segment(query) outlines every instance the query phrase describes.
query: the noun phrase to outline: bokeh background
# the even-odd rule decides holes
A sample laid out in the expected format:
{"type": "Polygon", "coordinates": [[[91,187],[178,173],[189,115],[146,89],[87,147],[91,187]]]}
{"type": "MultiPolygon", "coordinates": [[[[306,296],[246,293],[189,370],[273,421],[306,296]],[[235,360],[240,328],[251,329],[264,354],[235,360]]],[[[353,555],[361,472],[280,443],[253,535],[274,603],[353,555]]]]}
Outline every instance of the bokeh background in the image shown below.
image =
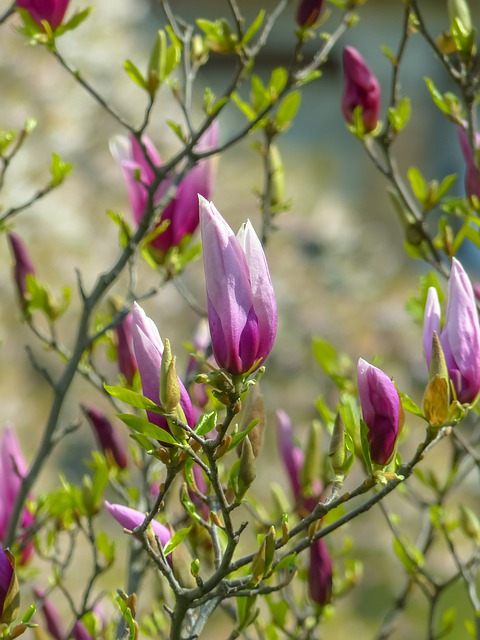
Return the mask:
{"type": "MultiPolygon", "coordinates": [[[[421,330],[405,309],[406,298],[416,292],[418,276],[426,269],[405,255],[401,228],[386,196],[384,179],[373,168],[360,143],[347,132],[340,109],[342,86],[341,49],[347,43],[358,48],[388,93],[391,67],[379,48],[384,43],[395,51],[400,38],[403,2],[371,0],[359,9],[360,22],[344,36],[330,56],[321,79],[304,88],[302,105],[293,127],[279,139],[291,209],[276,218],[277,229],[268,245],[268,258],[280,308],[279,334],[262,385],[269,417],[266,448],[259,462],[259,478],[274,479],[287,488],[275,448],[275,409],[282,407],[290,413],[302,442],[316,413],[313,400],[322,393],[334,407],[339,398],[310,353],[312,336],[321,336],[356,361],[359,355],[370,361],[379,355],[382,366],[408,394],[420,401],[426,374],[421,347],[421,330]]],[[[14,16],[0,31],[0,129],[20,129],[28,116],[40,122],[11,168],[0,200],[4,209],[17,204],[47,182],[51,151],[75,166],[63,187],[14,219],[14,228],[26,242],[39,275],[58,294],[64,285],[73,289],[72,303],[61,325],[61,340],[70,345],[78,313],[75,270],[80,269],[88,290],[99,271],[108,269],[118,251],[117,230],[106,215],[108,209],[129,214],[127,195],[120,172],[109,152],[108,140],[121,132],[116,122],[70,79],[45,49],[29,46],[16,29],[20,21],[14,16]]],[[[158,2],[143,0],[105,0],[94,2],[91,17],[76,31],[59,39],[59,50],[129,122],[139,123],[146,101],[121,68],[127,57],[144,69],[156,31],[166,23],[158,2]]],[[[5,240],[0,243],[0,359],[2,421],[14,424],[20,435],[27,460],[31,460],[42,431],[51,398],[46,382],[31,368],[24,346],[30,343],[38,359],[57,375],[63,365],[38,345],[20,319],[10,268],[11,261],[5,240]]],[[[394,147],[402,173],[413,164],[429,179],[460,173],[452,193],[463,194],[463,165],[455,131],[432,105],[423,78],[431,76],[442,91],[452,89],[447,76],[419,35],[410,44],[401,72],[402,94],[412,97],[412,119],[394,147]]],[[[355,555],[364,560],[364,576],[360,586],[338,604],[337,614],[325,624],[325,637],[340,639],[354,631],[358,640],[372,639],[401,582],[401,569],[392,552],[392,542],[380,512],[372,511],[351,525],[346,534],[355,540],[355,555]]],[[[257,139],[254,134],[221,156],[213,201],[235,229],[247,216],[259,228],[258,192],[262,187],[261,159],[250,145],[257,139]]],[[[188,357],[181,344],[189,338],[198,320],[174,285],[168,285],[144,307],[156,321],[162,336],[170,338],[182,363],[188,357]]],[[[69,440],[60,445],[39,481],[42,488],[55,487],[59,468],[72,480],[81,477],[93,440],[86,424],[69,440]]],[[[294,42],[294,1],[282,15],[255,70],[265,80],[273,67],[288,64],[294,42]]],[[[148,133],[165,159],[179,147],[165,120],[181,121],[181,113],[166,89],[161,92],[148,133]]],[[[230,79],[231,59],[213,55],[197,79],[196,123],[201,122],[201,96],[206,85],[219,95],[230,79]]],[[[172,9],[190,23],[197,17],[212,19],[228,12],[227,2],[174,0],[172,9]]],[[[91,401],[111,413],[108,402],[80,381],[69,394],[62,419],[65,424],[79,416],[78,402],[91,401]]],[[[424,637],[424,602],[420,597],[413,600],[395,638],[424,637]]],[[[420,1],[434,35],[448,28],[447,1],[420,1]]],[[[204,301],[201,263],[191,264],[181,279],[202,306],[204,301]]],[[[220,118],[221,139],[226,141],[245,121],[233,105],[220,118]]],[[[448,606],[459,606],[459,620],[469,609],[463,590],[451,588],[448,606]]],[[[406,458],[423,435],[414,422],[401,448],[406,458]]],[[[389,502],[415,528],[414,513],[400,496],[389,502]]],[[[158,282],[158,276],[141,264],[138,277],[145,289],[158,282]]],[[[462,256],[474,278],[480,271],[480,261],[473,249],[462,256]]],[[[464,500],[478,500],[478,477],[470,477],[464,500]]],[[[239,5],[249,19],[258,13],[259,2],[240,0],[239,5]]],[[[435,559],[441,575],[452,570],[440,548],[435,559]]],[[[99,365],[115,381],[115,365],[100,355],[99,365]]],[[[448,449],[443,443],[431,458],[437,469],[448,449]]],[[[460,623],[447,638],[462,639],[464,632],[460,623]]],[[[267,483],[259,480],[258,491],[268,499],[267,483]]],[[[83,0],[72,0],[71,10],[87,6],[83,0]]],[[[212,639],[225,637],[221,630],[212,630],[212,639]]],[[[277,3],[265,0],[261,3],[268,11],[277,3]]],[[[308,58],[318,42],[312,42],[305,52],[308,58]]],[[[10,4],[1,0],[0,13],[10,4]]],[[[122,282],[115,291],[122,295],[122,282]]]]}

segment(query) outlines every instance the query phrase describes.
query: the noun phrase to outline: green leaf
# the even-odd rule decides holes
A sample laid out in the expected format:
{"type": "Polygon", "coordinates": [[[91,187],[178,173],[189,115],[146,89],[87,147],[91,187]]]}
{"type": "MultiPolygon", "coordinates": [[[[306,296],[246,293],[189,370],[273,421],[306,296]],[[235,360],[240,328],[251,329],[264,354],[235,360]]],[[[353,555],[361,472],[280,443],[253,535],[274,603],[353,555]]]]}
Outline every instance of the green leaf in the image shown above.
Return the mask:
{"type": "Polygon", "coordinates": [[[15,130],[10,130],[8,131],[4,130],[0,130],[0,156],[3,157],[11,143],[13,143],[16,138],[16,134],[15,130]]]}
{"type": "MultiPolygon", "coordinates": [[[[172,435],[167,431],[143,418],[138,417],[130,414],[117,414],[117,417],[133,430],[138,432],[147,437],[172,445],[176,446],[179,444],[172,435]]],[[[152,448],[151,443],[149,449],[152,448]]]]}
{"type": "Polygon", "coordinates": [[[268,88],[272,101],[276,101],[279,95],[285,87],[288,79],[288,73],[285,67],[277,67],[272,71],[269,83],[268,88]]]}
{"type": "Polygon", "coordinates": [[[404,410],[415,415],[419,417],[424,418],[423,412],[411,398],[405,393],[403,391],[397,390],[401,400],[402,406],[404,410]]]}
{"type": "Polygon", "coordinates": [[[107,393],[133,407],[147,410],[164,415],[165,412],[156,404],[153,401],[139,393],[122,387],[112,386],[104,384],[104,387],[107,393]]]}
{"type": "Polygon", "coordinates": [[[424,557],[420,550],[413,546],[408,539],[402,536],[403,537],[395,537],[393,544],[394,552],[402,563],[408,574],[415,574],[419,567],[423,566],[424,562],[424,557]]]}
{"type": "Polygon", "coordinates": [[[72,164],[67,162],[63,162],[60,157],[57,153],[52,153],[52,159],[50,167],[50,172],[52,177],[51,184],[52,187],[55,187],[62,183],[66,176],[71,172],[72,168],[72,164]]]}
{"type": "Polygon", "coordinates": [[[166,544],[163,550],[165,556],[169,555],[173,550],[181,544],[188,535],[192,528],[191,526],[186,528],[181,529],[175,533],[172,537],[166,544]]]}
{"type": "Polygon", "coordinates": [[[296,566],[296,552],[292,552],[281,559],[275,566],[273,570],[275,572],[279,571],[283,569],[288,568],[291,572],[296,566]]]}
{"type": "Polygon", "coordinates": [[[68,31],[72,31],[85,21],[92,10],[92,7],[88,7],[81,11],[76,12],[67,22],[59,26],[55,31],[55,36],[59,36],[68,31]]]}
{"type": "Polygon", "coordinates": [[[437,198],[440,199],[448,192],[451,187],[455,182],[457,178],[457,174],[450,174],[445,177],[440,184],[437,190],[437,198]]]}
{"type": "Polygon", "coordinates": [[[201,416],[194,430],[196,434],[200,436],[204,436],[211,431],[216,428],[217,422],[217,414],[214,410],[212,412],[204,414],[201,416]]]}
{"type": "Polygon", "coordinates": [[[248,103],[241,99],[238,93],[234,92],[231,97],[232,101],[238,108],[247,118],[250,122],[256,119],[257,115],[255,111],[248,103]]]}
{"type": "Polygon", "coordinates": [[[152,450],[152,442],[145,436],[139,433],[134,433],[129,435],[129,437],[133,440],[138,443],[138,445],[142,448],[147,452],[152,450]]]}
{"type": "Polygon", "coordinates": [[[147,83],[139,69],[135,65],[131,60],[125,60],[124,65],[124,69],[133,82],[139,86],[143,89],[147,90],[147,83]]]}
{"type": "Polygon", "coordinates": [[[369,429],[363,419],[360,419],[360,435],[361,445],[363,456],[367,471],[371,476],[373,473],[373,469],[372,462],[370,454],[370,445],[368,441],[368,433],[369,429]]]}
{"type": "Polygon", "coordinates": [[[390,107],[388,111],[388,117],[389,121],[395,130],[397,132],[401,131],[406,125],[410,117],[411,109],[410,101],[408,98],[404,98],[396,107],[390,107]]]}
{"type": "Polygon", "coordinates": [[[257,425],[259,421],[258,419],[253,419],[244,430],[236,434],[232,437],[232,441],[228,449],[230,451],[236,448],[238,444],[240,444],[253,428],[257,425]]]}
{"type": "Polygon", "coordinates": [[[448,114],[449,110],[447,105],[442,94],[439,92],[434,83],[430,78],[424,78],[429,92],[434,102],[439,109],[444,113],[448,114]]]}
{"type": "Polygon", "coordinates": [[[424,203],[427,197],[427,186],[426,182],[421,173],[416,167],[413,166],[408,169],[407,175],[411,185],[413,191],[417,199],[422,203],[424,203]]]}
{"type": "Polygon", "coordinates": [[[239,44],[240,47],[244,47],[255,35],[259,29],[264,19],[266,12],[263,8],[258,14],[255,19],[245,33],[242,39],[239,44]]]}
{"type": "Polygon", "coordinates": [[[110,540],[106,533],[100,532],[96,538],[96,546],[98,550],[104,557],[106,564],[109,565],[113,562],[115,555],[115,542],[110,540]]]}
{"type": "Polygon", "coordinates": [[[36,606],[35,604],[31,604],[30,606],[22,617],[21,620],[22,623],[28,623],[36,612],[36,606]]]}
{"type": "Polygon", "coordinates": [[[290,125],[296,114],[301,104],[301,95],[300,91],[292,91],[282,100],[275,115],[275,122],[276,128],[280,131],[287,129],[290,125]]]}

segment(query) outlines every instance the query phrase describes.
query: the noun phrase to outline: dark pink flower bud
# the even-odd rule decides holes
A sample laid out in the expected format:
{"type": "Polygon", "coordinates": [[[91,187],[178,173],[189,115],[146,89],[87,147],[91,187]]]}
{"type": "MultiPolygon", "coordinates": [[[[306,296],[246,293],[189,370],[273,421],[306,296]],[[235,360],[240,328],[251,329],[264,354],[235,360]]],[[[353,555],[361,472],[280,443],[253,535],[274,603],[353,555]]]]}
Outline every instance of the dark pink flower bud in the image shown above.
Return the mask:
{"type": "Polygon", "coordinates": [[[297,10],[296,21],[299,26],[303,28],[309,27],[315,24],[318,20],[321,10],[323,4],[323,0],[300,0],[297,10]]]}
{"type": "Polygon", "coordinates": [[[473,287],[467,275],[459,261],[454,258],[448,285],[448,299],[444,327],[440,334],[440,322],[441,312],[437,293],[435,288],[430,288],[428,292],[424,318],[423,344],[428,368],[430,365],[433,334],[435,330],[440,337],[441,346],[443,350],[450,379],[454,386],[458,401],[462,403],[472,403],[480,391],[480,326],[473,287]]]}
{"type": "Polygon", "coordinates": [[[73,632],[73,636],[74,640],[93,640],[93,638],[87,630],[85,626],[81,621],[77,621],[74,626],[73,632]]]}
{"type": "Polygon", "coordinates": [[[378,465],[386,465],[393,456],[398,436],[403,425],[404,416],[399,395],[392,380],[381,370],[360,358],[358,362],[357,371],[358,389],[363,419],[368,429],[368,438],[371,460],[378,465]]]}
{"type": "Polygon", "coordinates": [[[41,25],[42,19],[48,22],[54,31],[62,22],[70,1],[71,0],[16,0],[16,6],[28,10],[34,21],[41,25]]]}
{"type": "Polygon", "coordinates": [[[318,539],[310,548],[310,563],[308,573],[309,594],[311,599],[316,603],[323,606],[329,603],[331,599],[332,589],[332,564],[328,547],[323,539],[318,539]]]}
{"type": "Polygon", "coordinates": [[[218,365],[234,375],[243,374],[261,365],[272,348],[277,328],[277,310],[275,296],[264,251],[251,223],[247,221],[236,235],[212,203],[200,197],[200,216],[209,323],[213,352],[218,365]]]}
{"type": "MultiPolygon", "coordinates": [[[[156,325],[136,302],[133,309],[133,320],[132,327],[134,351],[139,370],[144,395],[155,403],[160,405],[160,385],[161,369],[164,346],[156,325]]],[[[180,391],[180,404],[188,424],[193,428],[194,424],[193,410],[190,398],[182,382],[178,380],[180,391]]],[[[150,421],[166,431],[170,431],[167,420],[164,416],[151,412],[146,412],[150,421]]]]}
{"type": "MultiPolygon", "coordinates": [[[[466,164],[465,183],[465,191],[468,197],[475,196],[480,199],[480,173],[476,166],[467,135],[463,127],[459,127],[458,130],[459,139],[463,156],[466,164]]],[[[480,147],[480,133],[475,133],[475,140],[476,148],[480,147]]]]}
{"type": "MultiPolygon", "coordinates": [[[[112,517],[123,527],[131,531],[137,527],[143,524],[146,515],[134,509],[117,504],[111,504],[105,500],[105,507],[112,517]]],[[[153,518],[151,523],[155,536],[157,536],[164,547],[171,537],[170,529],[153,518]]]]}
{"type": "MultiPolygon", "coordinates": [[[[199,225],[199,212],[198,193],[207,198],[211,197],[213,188],[215,169],[214,160],[209,157],[199,161],[185,176],[176,188],[174,196],[163,211],[160,222],[169,221],[168,227],[151,242],[151,246],[164,254],[172,247],[177,247],[185,236],[193,234],[199,225]]],[[[114,139],[111,144],[111,152],[121,167],[127,186],[133,216],[138,225],[145,214],[148,196],[147,187],[155,180],[155,174],[147,160],[137,139],[133,135],[130,139],[119,137],[114,139]]],[[[215,121],[199,140],[194,151],[201,152],[216,148],[218,142],[218,125],[215,121]]],[[[152,142],[145,135],[142,140],[153,165],[158,167],[162,164],[161,159],[152,142]]],[[[154,198],[154,204],[158,204],[171,185],[171,179],[166,179],[159,186],[154,198]]]]}
{"type": "Polygon", "coordinates": [[[301,486],[300,477],[305,458],[303,451],[299,445],[295,443],[292,423],[287,413],[279,408],[276,413],[277,417],[277,442],[280,456],[288,475],[295,500],[298,501],[301,495],[301,486]]]}
{"type": "Polygon", "coordinates": [[[131,312],[124,317],[124,318],[115,328],[117,339],[117,356],[119,371],[125,378],[128,384],[131,385],[138,367],[133,351],[133,345],[132,322],[133,318],[131,312]]]}
{"type": "Polygon", "coordinates": [[[58,612],[52,601],[47,598],[45,598],[44,593],[41,589],[34,587],[33,592],[36,599],[41,601],[40,608],[44,618],[47,629],[50,635],[55,640],[65,640],[66,636],[62,621],[58,612]]]}
{"type": "MultiPolygon", "coordinates": [[[[17,497],[23,478],[26,474],[27,470],[15,433],[11,427],[6,426],[3,431],[0,442],[0,540],[4,538],[7,532],[15,501],[17,497]]],[[[23,544],[22,555],[20,560],[23,564],[27,561],[33,551],[33,545],[31,542],[25,543],[25,535],[20,535],[19,540],[20,544],[23,544]]],[[[28,509],[24,509],[21,520],[21,525],[22,529],[28,529],[33,523],[33,515],[28,509]]]]}
{"type": "Polygon", "coordinates": [[[25,303],[27,290],[26,285],[26,279],[28,274],[35,275],[35,270],[26,247],[22,239],[16,234],[10,231],[7,235],[9,241],[13,259],[14,259],[14,276],[18,292],[23,307],[25,303]]]}
{"type": "Polygon", "coordinates": [[[126,468],[128,463],[126,448],[118,432],[104,414],[95,407],[87,405],[82,405],[82,408],[93,430],[99,446],[105,452],[110,451],[112,456],[119,468],[126,468]]]}
{"type": "Polygon", "coordinates": [[[381,95],[381,89],[378,81],[364,61],[358,50],[348,46],[344,48],[343,56],[344,76],[345,85],[342,100],[342,110],[345,118],[348,123],[353,124],[354,120],[354,112],[357,107],[361,107],[361,112],[363,124],[366,132],[374,130],[377,126],[381,95]]]}

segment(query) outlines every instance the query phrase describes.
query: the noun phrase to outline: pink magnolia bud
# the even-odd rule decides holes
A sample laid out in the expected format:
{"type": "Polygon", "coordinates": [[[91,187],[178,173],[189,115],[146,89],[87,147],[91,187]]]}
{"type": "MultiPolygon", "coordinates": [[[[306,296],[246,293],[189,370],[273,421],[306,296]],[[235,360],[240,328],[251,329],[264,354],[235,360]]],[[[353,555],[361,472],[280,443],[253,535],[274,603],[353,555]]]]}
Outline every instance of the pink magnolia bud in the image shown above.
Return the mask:
{"type": "Polygon", "coordinates": [[[20,299],[23,307],[25,302],[27,290],[26,285],[26,279],[28,274],[35,275],[35,270],[23,240],[16,234],[10,231],[7,235],[9,241],[13,259],[14,259],[14,275],[17,288],[20,299]]]}
{"type": "MultiPolygon", "coordinates": [[[[40,607],[44,618],[47,629],[50,635],[55,640],[65,640],[66,636],[62,621],[58,612],[52,601],[44,598],[44,593],[41,589],[34,587],[33,592],[36,599],[41,601],[40,607]]],[[[37,609],[38,611],[38,604],[37,609]]]]}
{"type": "Polygon", "coordinates": [[[100,448],[105,452],[110,451],[112,456],[119,468],[126,468],[128,463],[126,448],[118,432],[104,414],[95,407],[87,405],[82,405],[82,408],[92,428],[100,448]]]}
{"type": "MultiPolygon", "coordinates": [[[[465,131],[461,126],[458,130],[459,139],[463,156],[466,164],[465,183],[465,189],[467,196],[471,197],[474,196],[480,198],[480,173],[475,163],[472,153],[467,135],[465,131]]],[[[475,141],[476,147],[480,146],[480,134],[476,133],[475,136],[475,141]]]]}
{"type": "Polygon", "coordinates": [[[378,81],[364,61],[358,50],[348,46],[344,48],[343,56],[344,76],[345,83],[344,92],[342,99],[342,111],[347,122],[353,124],[354,120],[354,111],[357,107],[361,107],[362,111],[362,120],[366,133],[374,130],[377,126],[381,95],[381,89],[378,81]]]}
{"type": "MultiPolygon", "coordinates": [[[[214,162],[211,157],[200,160],[186,175],[176,188],[174,196],[164,209],[159,224],[168,220],[170,225],[151,242],[151,246],[165,254],[171,247],[177,247],[184,237],[194,233],[199,223],[199,214],[198,193],[207,198],[211,197],[213,188],[215,168],[214,162]]],[[[111,144],[111,150],[114,157],[120,165],[126,182],[133,216],[138,225],[146,210],[148,196],[147,187],[153,183],[155,174],[147,160],[137,139],[132,136],[130,139],[120,137],[113,140],[111,144]]],[[[218,143],[218,125],[215,121],[201,138],[195,148],[196,152],[204,152],[215,148],[218,143]]],[[[161,167],[161,159],[152,142],[145,135],[142,140],[153,166],[161,167]]],[[[159,186],[154,198],[154,204],[158,204],[171,185],[171,179],[166,179],[159,186]]]]}
{"type": "Polygon", "coordinates": [[[54,31],[62,22],[70,1],[71,0],[16,0],[16,6],[20,8],[27,9],[34,21],[41,25],[42,19],[48,22],[54,31]]]}
{"type": "Polygon", "coordinates": [[[368,438],[371,460],[378,465],[386,465],[393,456],[398,436],[403,425],[404,416],[399,395],[392,380],[382,371],[360,358],[358,362],[357,370],[358,388],[363,419],[368,428],[368,438]]]}
{"type": "Polygon", "coordinates": [[[3,550],[0,546],[0,623],[10,624],[16,617],[18,612],[19,600],[19,592],[18,582],[15,571],[15,565],[14,558],[8,550],[3,550]]]}
{"type": "Polygon", "coordinates": [[[279,408],[276,413],[277,419],[277,442],[280,456],[288,475],[295,500],[298,501],[301,495],[301,485],[300,478],[305,458],[303,451],[295,442],[292,423],[287,413],[279,408]]]}
{"type": "MultiPolygon", "coordinates": [[[[440,335],[440,341],[445,356],[449,377],[452,382],[459,402],[472,404],[480,390],[480,326],[472,284],[459,261],[454,258],[448,285],[448,299],[444,327],[440,335]]],[[[440,307],[436,290],[431,287],[428,293],[424,319],[424,348],[428,367],[430,366],[431,350],[433,331],[440,332],[440,307]]]]}
{"type": "Polygon", "coordinates": [[[133,351],[133,347],[132,324],[133,318],[131,313],[128,313],[123,319],[115,328],[117,339],[117,353],[118,367],[120,372],[125,378],[128,384],[131,385],[138,367],[133,351]]]}
{"type": "MultiPolygon", "coordinates": [[[[142,524],[145,519],[145,514],[134,509],[117,504],[111,504],[105,500],[105,507],[113,518],[123,527],[131,531],[142,524]]],[[[155,536],[157,536],[164,547],[171,537],[170,529],[153,518],[151,523],[155,536]]]]}
{"type": "Polygon", "coordinates": [[[277,328],[277,310],[275,296],[263,248],[250,222],[243,226],[236,237],[227,223],[212,203],[200,197],[200,216],[209,321],[213,352],[218,365],[234,375],[243,374],[258,367],[268,355],[273,345],[277,328]]]}
{"type": "Polygon", "coordinates": [[[81,621],[77,621],[74,626],[73,632],[73,636],[74,640],[93,640],[93,638],[87,630],[85,626],[81,621]]]}
{"type": "MultiPolygon", "coordinates": [[[[153,321],[148,317],[140,306],[135,303],[133,310],[133,320],[132,327],[134,351],[139,370],[144,395],[155,403],[160,405],[160,382],[161,368],[164,346],[157,328],[153,321]]],[[[182,382],[178,380],[180,391],[180,404],[184,412],[187,423],[193,428],[194,420],[192,406],[189,396],[182,382]]],[[[152,412],[146,412],[150,421],[165,430],[170,431],[166,417],[152,412]]]]}
{"type": "Polygon", "coordinates": [[[297,10],[296,17],[296,21],[299,26],[303,28],[309,27],[315,24],[319,17],[323,3],[323,0],[300,0],[297,10]]]}
{"type": "MultiPolygon", "coordinates": [[[[0,539],[4,538],[7,532],[15,501],[17,497],[23,479],[27,471],[25,462],[21,453],[18,441],[12,428],[6,426],[3,431],[0,442],[0,539]]],[[[21,525],[22,529],[26,529],[32,525],[33,521],[33,516],[28,509],[24,509],[21,520],[21,525]]],[[[24,544],[21,559],[22,564],[26,562],[30,556],[33,550],[33,543],[24,544]]],[[[20,536],[19,542],[24,543],[24,536],[20,536]]]]}
{"type": "Polygon", "coordinates": [[[310,563],[308,571],[309,594],[311,599],[316,603],[323,606],[329,603],[331,599],[332,589],[332,563],[329,551],[325,542],[322,537],[310,547],[310,563]]]}

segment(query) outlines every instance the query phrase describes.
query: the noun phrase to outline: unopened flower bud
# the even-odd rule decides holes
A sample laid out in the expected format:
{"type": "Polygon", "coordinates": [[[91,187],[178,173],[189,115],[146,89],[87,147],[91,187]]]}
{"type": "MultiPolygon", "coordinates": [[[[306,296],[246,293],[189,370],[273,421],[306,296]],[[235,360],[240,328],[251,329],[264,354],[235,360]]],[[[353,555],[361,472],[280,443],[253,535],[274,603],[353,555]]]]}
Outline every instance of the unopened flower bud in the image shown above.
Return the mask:
{"type": "Polygon", "coordinates": [[[82,408],[93,430],[98,443],[101,449],[106,453],[110,451],[112,457],[116,464],[121,468],[126,468],[127,464],[127,457],[126,448],[118,432],[104,414],[95,407],[87,405],[82,405],[82,408]]]}
{"type": "Polygon", "coordinates": [[[310,598],[316,603],[323,606],[331,601],[332,587],[332,564],[327,545],[323,539],[318,539],[310,548],[310,562],[308,574],[309,592],[310,598]]]}
{"type": "Polygon", "coordinates": [[[471,17],[470,11],[467,0],[448,0],[448,11],[451,24],[456,19],[460,22],[462,26],[466,33],[470,33],[473,27],[471,17]]]}
{"type": "Polygon", "coordinates": [[[27,276],[30,275],[35,276],[35,270],[27,249],[22,239],[16,234],[10,231],[7,235],[9,241],[13,259],[14,259],[14,276],[21,305],[24,310],[26,308],[27,300],[27,276]]]}
{"type": "Polygon", "coordinates": [[[275,551],[276,531],[274,526],[271,526],[265,538],[265,575],[268,575],[271,569],[273,563],[275,551]]]}
{"type": "Polygon", "coordinates": [[[20,600],[19,586],[15,570],[15,561],[13,555],[7,550],[3,550],[0,546],[0,623],[10,624],[17,616],[20,600]]]}
{"type": "Polygon", "coordinates": [[[308,28],[315,24],[318,20],[321,10],[323,4],[323,0],[300,0],[297,10],[296,17],[296,21],[299,26],[303,28],[308,28]]]}
{"type": "Polygon", "coordinates": [[[345,428],[340,413],[337,413],[334,424],[329,450],[330,463],[335,477],[335,481],[342,482],[345,474],[345,465],[347,458],[346,454],[345,435],[345,428]]]}
{"type": "MultiPolygon", "coordinates": [[[[266,416],[264,399],[259,388],[259,384],[250,388],[243,405],[240,426],[240,431],[245,430],[253,420],[258,420],[257,424],[249,431],[248,437],[251,443],[255,459],[258,458],[262,450],[264,442],[264,436],[266,425],[266,416]]],[[[240,444],[237,448],[238,455],[241,455],[242,448],[240,444]]]]}
{"type": "Polygon", "coordinates": [[[361,119],[365,132],[372,132],[377,126],[381,94],[380,86],[378,80],[367,65],[358,51],[352,47],[347,46],[344,50],[343,59],[345,86],[342,101],[342,109],[344,116],[348,123],[354,124],[354,113],[356,109],[361,109],[361,119]]]}
{"type": "Polygon", "coordinates": [[[237,499],[242,500],[248,489],[254,482],[256,475],[255,459],[253,451],[253,448],[248,436],[246,436],[243,441],[242,452],[240,462],[238,480],[238,488],[237,499]]]}
{"type": "Polygon", "coordinates": [[[437,333],[435,330],[433,333],[429,373],[429,382],[424,393],[423,407],[424,413],[430,425],[434,427],[439,426],[445,423],[448,417],[450,402],[449,380],[447,367],[442,347],[437,333]]]}

